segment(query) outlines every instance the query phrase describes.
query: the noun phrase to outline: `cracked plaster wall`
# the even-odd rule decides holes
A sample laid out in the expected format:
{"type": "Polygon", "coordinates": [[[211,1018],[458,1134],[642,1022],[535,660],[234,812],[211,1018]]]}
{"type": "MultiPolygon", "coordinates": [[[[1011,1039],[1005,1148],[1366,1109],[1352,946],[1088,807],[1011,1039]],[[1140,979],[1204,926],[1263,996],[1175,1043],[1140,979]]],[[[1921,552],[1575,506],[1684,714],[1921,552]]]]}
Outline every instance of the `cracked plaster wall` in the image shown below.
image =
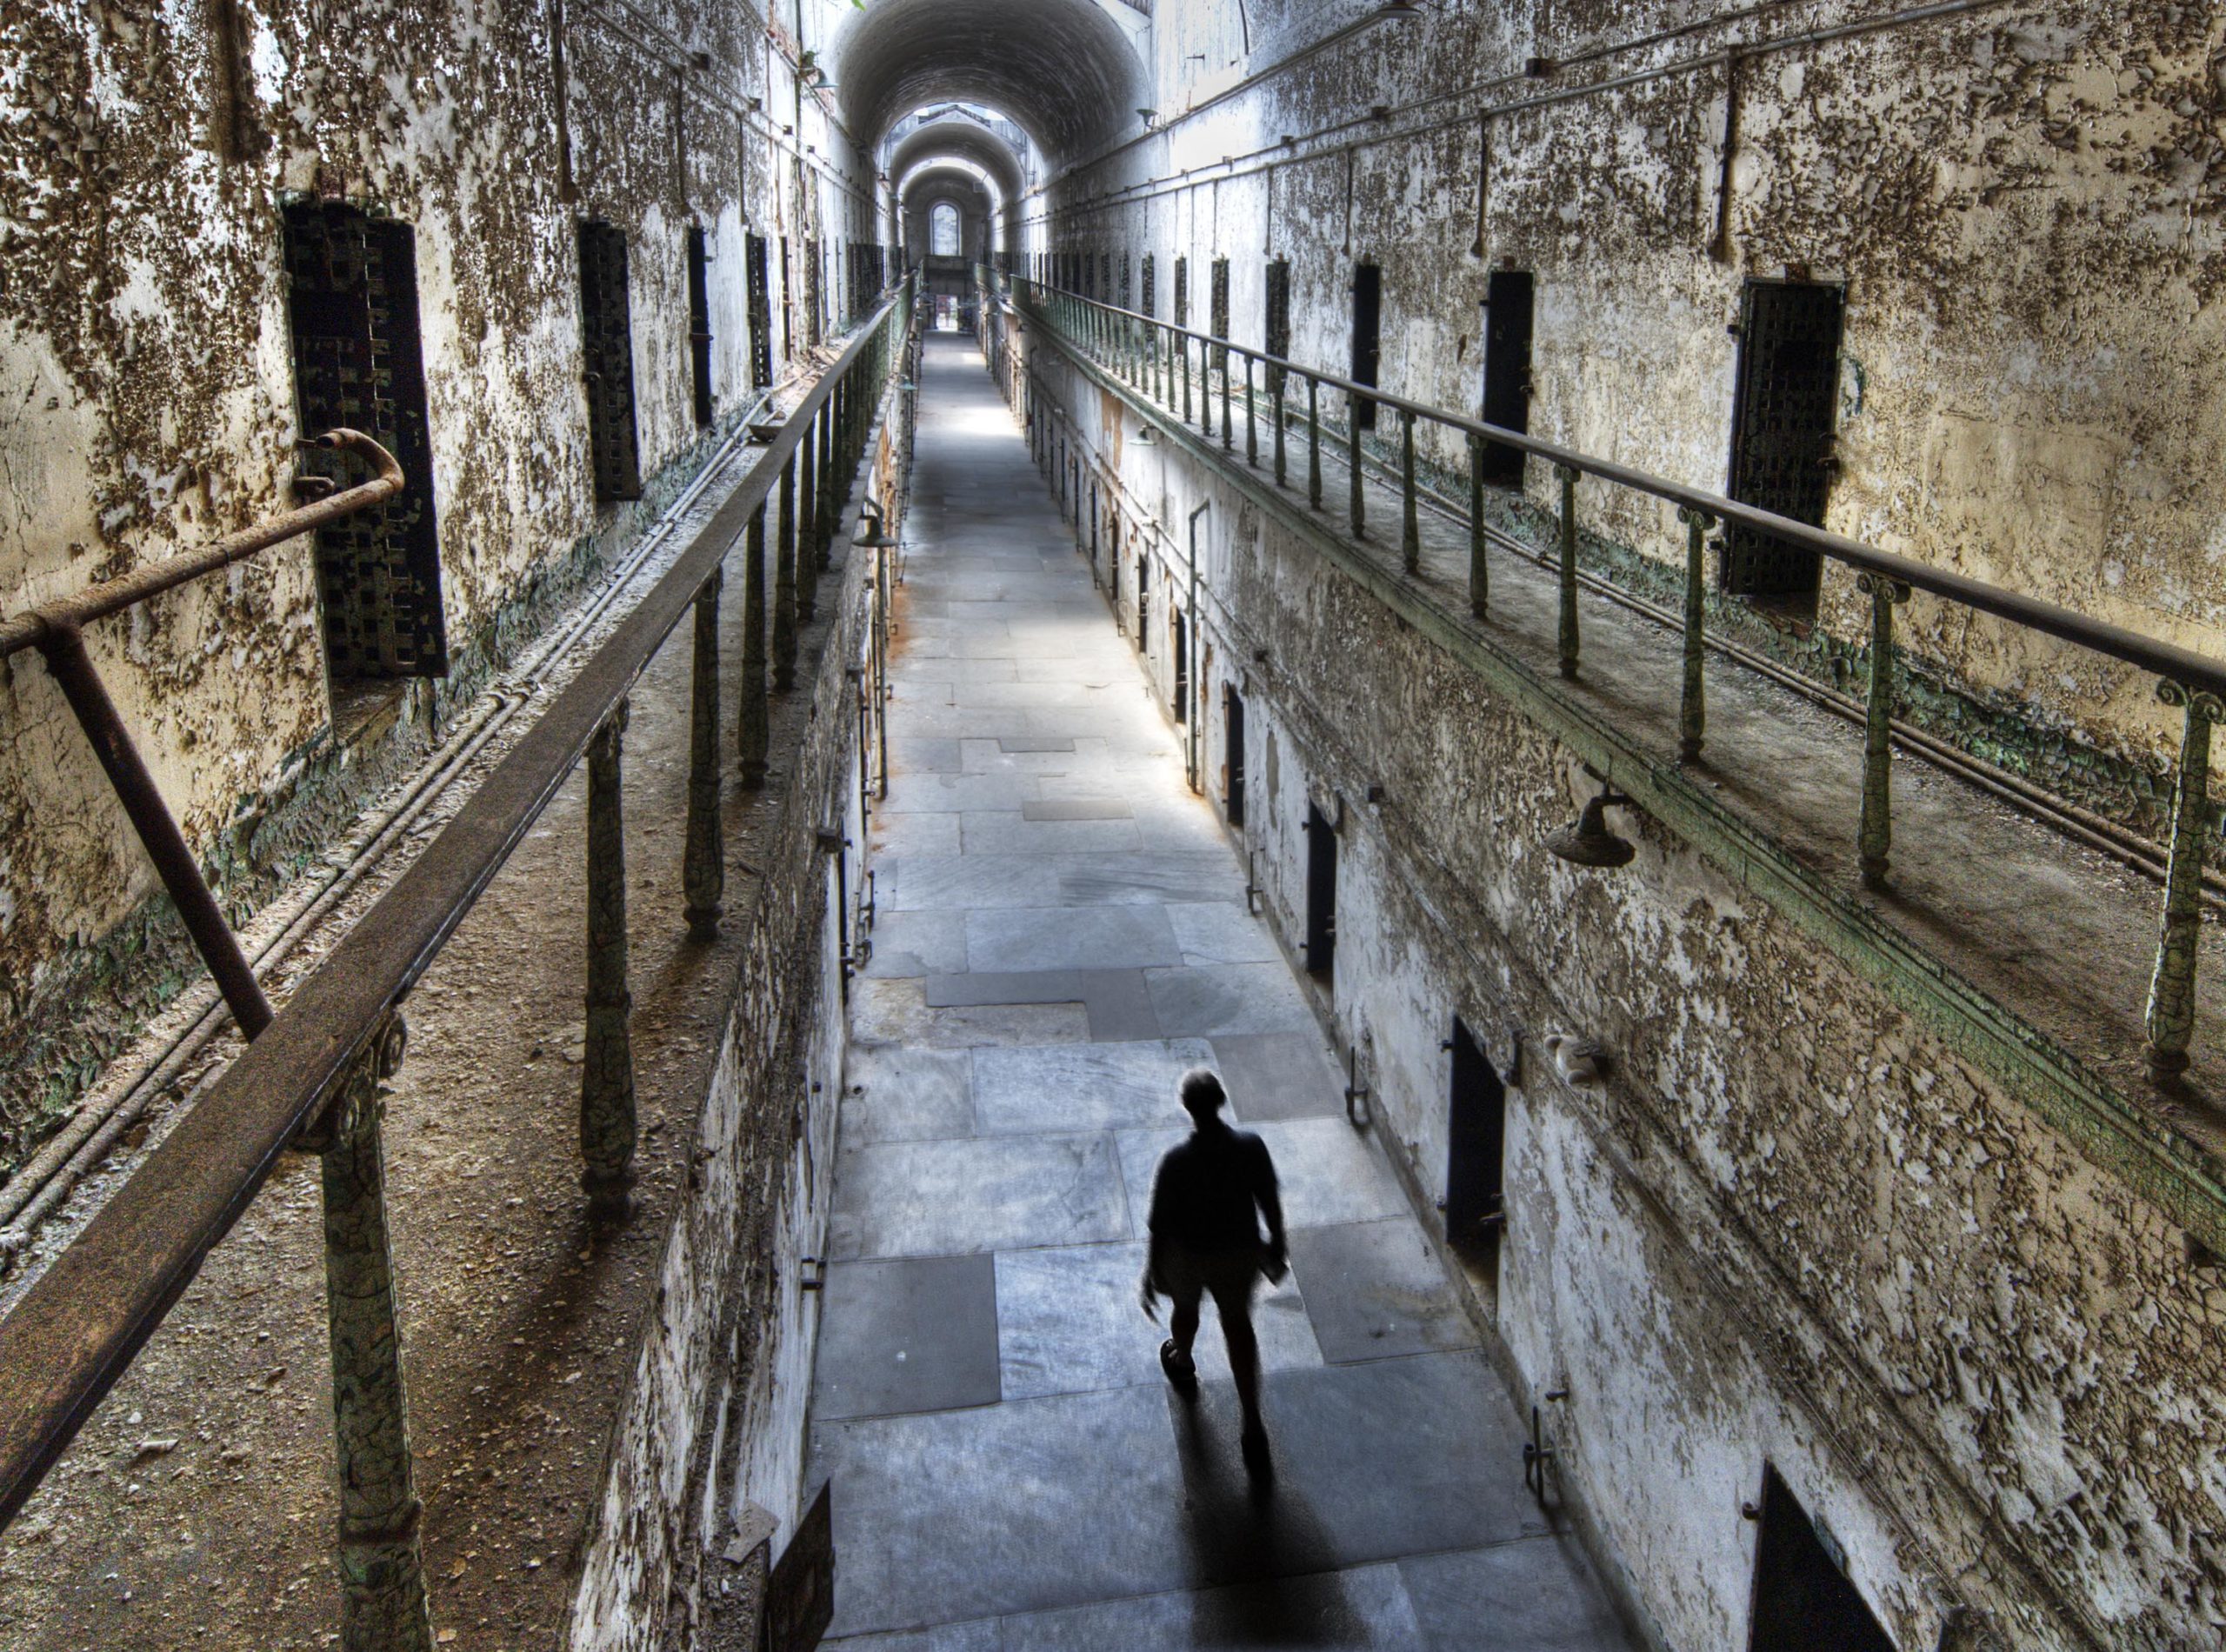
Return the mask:
{"type": "MultiPolygon", "coordinates": [[[[1251,56],[1231,7],[1170,0],[1147,37],[1162,115],[1188,117],[1060,175],[1025,203],[1030,250],[1159,255],[1164,317],[1174,256],[1188,256],[1193,326],[1203,326],[1210,261],[1231,258],[1233,336],[1262,343],[1267,258],[1291,259],[1295,358],[1346,370],[1353,264],[1383,267],[1383,387],[1436,405],[1473,410],[1481,386],[1481,306],[1489,269],[1527,269],[1537,277],[1531,431],[1698,487],[1726,484],[1741,282],[1794,273],[1846,289],[1837,472],[1827,527],[2203,652],[2221,651],[2226,530],[2206,484],[2226,461],[2216,408],[2226,389],[2226,22],[2215,8],[2143,0],[2073,8],[1981,0],[1956,15],[1896,20],[1906,8],[1866,0],[1811,0],[1739,7],[1685,0],[1565,0],[1437,8],[1423,21],[1362,30],[1280,73],[1245,81],[1374,9],[1269,0],[1249,8],[1251,56]],[[1736,80],[1727,244],[1716,247],[1718,185],[1736,80]]],[[[1900,620],[1903,642],[1964,688],[1972,704],[1936,709],[1976,749],[2154,833],[2164,800],[2156,776],[2179,730],[2145,675],[1920,596],[1900,620]]],[[[1579,505],[1584,525],[1649,558],[1682,561],[1683,531],[1667,507],[1588,483],[1579,505]]],[[[1818,637],[1788,640],[1816,669],[1844,669],[1868,614],[1846,570],[1827,570],[1818,637]]],[[[1460,445],[1424,431],[1422,459],[1462,472],[1460,445]]],[[[1554,479],[1533,463],[1531,498],[1550,507],[1554,479]]]]}
{"type": "MultiPolygon", "coordinates": [[[[290,505],[294,399],[278,209],[320,181],[415,225],[451,677],[437,694],[410,696],[396,726],[350,746],[334,741],[310,553],[297,542],[92,628],[93,655],[165,795],[237,912],[310,860],[363,796],[529,636],[550,606],[621,546],[710,450],[690,404],[684,227],[698,218],[710,232],[716,435],[750,402],[742,249],[744,224],[794,245],[799,332],[804,238],[822,237],[828,303],[837,303],[838,242],[876,238],[869,174],[810,97],[793,139],[776,127],[799,118],[785,24],[770,49],[750,9],[683,0],[647,17],[609,0],[404,0],[275,6],[258,0],[28,0],[10,6],[0,57],[0,610],[12,612],[190,548],[290,505]],[[591,212],[627,230],[645,507],[596,507],[590,493],[573,225],[591,212]],[[560,112],[554,43],[560,17],[569,81],[560,112]],[[572,199],[563,188],[560,133],[570,137],[572,199]],[[756,97],[777,117],[742,117],[756,97]]],[[[37,1137],[137,1016],[190,978],[195,964],[148,904],[155,880],[42,663],[26,654],[0,671],[0,1013],[16,1049],[0,1130],[0,1164],[37,1137]]],[[[811,0],[807,26],[824,36],[832,0],[811,0]]]]}

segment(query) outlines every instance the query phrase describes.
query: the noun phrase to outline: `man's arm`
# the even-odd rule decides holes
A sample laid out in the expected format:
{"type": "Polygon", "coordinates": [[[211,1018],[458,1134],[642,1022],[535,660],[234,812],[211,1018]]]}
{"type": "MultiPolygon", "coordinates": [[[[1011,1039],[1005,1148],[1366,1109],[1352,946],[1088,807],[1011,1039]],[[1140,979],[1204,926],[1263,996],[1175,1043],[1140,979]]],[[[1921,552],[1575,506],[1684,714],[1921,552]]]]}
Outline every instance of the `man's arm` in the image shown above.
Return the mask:
{"type": "Polygon", "coordinates": [[[1286,1238],[1278,1182],[1271,1157],[1264,1143],[1254,1138],[1257,1151],[1254,1197],[1267,1224],[1269,1236],[1266,1258],[1267,1271],[1271,1282],[1279,1282],[1288,1269],[1286,1238]]]}

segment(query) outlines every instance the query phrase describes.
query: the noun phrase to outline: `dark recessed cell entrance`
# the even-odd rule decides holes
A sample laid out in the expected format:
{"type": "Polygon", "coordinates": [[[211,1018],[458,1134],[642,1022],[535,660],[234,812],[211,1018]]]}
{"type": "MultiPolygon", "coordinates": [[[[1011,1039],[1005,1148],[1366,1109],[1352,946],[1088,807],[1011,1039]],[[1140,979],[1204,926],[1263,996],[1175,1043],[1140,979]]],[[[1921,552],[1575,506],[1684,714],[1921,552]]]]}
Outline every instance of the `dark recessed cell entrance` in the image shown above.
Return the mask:
{"type": "MultiPolygon", "coordinates": [[[[1381,267],[1365,263],[1356,266],[1351,290],[1352,308],[1350,378],[1358,384],[1373,387],[1379,383],[1382,310],[1381,267]]],[[[1376,427],[1377,407],[1374,400],[1363,400],[1354,413],[1362,429],[1372,429],[1376,427]]]]}
{"type": "MultiPolygon", "coordinates": [[[[1213,260],[1210,269],[1210,330],[1215,338],[1226,339],[1230,336],[1230,261],[1224,257],[1213,260]]],[[[1216,346],[1213,353],[1213,370],[1219,374],[1228,370],[1228,351],[1216,346]]]]}
{"type": "Polygon", "coordinates": [[[690,226],[685,234],[689,298],[689,335],[695,421],[700,426],[709,426],[715,412],[711,377],[711,338],[708,289],[708,253],[705,233],[700,226],[690,226]]]}
{"type": "Polygon", "coordinates": [[[1500,1077],[1465,1023],[1456,1017],[1452,1038],[1445,1213],[1447,1240],[1473,1280],[1495,1290],[1503,1219],[1506,1096],[1500,1077]]]}
{"type": "MultiPolygon", "coordinates": [[[[1527,435],[1530,393],[1535,278],[1529,272],[1496,271],[1490,276],[1484,325],[1485,353],[1482,417],[1487,424],[1527,435]]],[[[1504,443],[1485,443],[1481,458],[1482,477],[1488,483],[1519,487],[1523,484],[1525,456],[1521,450],[1504,443]]]]}
{"type": "Polygon", "coordinates": [[[1227,822],[1233,827],[1244,825],[1246,744],[1244,703],[1233,683],[1224,687],[1225,808],[1227,822]]]}
{"type": "Polygon", "coordinates": [[[1186,723],[1189,696],[1189,640],[1187,621],[1180,608],[1170,610],[1173,658],[1173,721],[1178,724],[1186,723]]]}
{"type": "Polygon", "coordinates": [[[1336,936],[1337,843],[1332,823],[1317,806],[1310,800],[1305,829],[1308,839],[1304,951],[1307,970],[1326,983],[1330,977],[1336,936]]]}
{"type": "Polygon", "coordinates": [[[616,224],[586,219],[578,225],[584,379],[588,393],[590,437],[595,496],[600,503],[641,497],[632,357],[627,246],[624,233],[616,224]]]}
{"type": "MultiPolygon", "coordinates": [[[[285,208],[283,222],[299,428],[305,436],[342,426],[367,432],[395,455],[408,479],[400,496],[319,530],[317,552],[319,599],[337,722],[348,718],[354,704],[403,678],[445,675],[447,660],[412,227],[339,203],[299,202],[285,208]]],[[[369,477],[370,469],[352,455],[310,450],[303,467],[347,487],[369,477]]]]}
{"type": "Polygon", "coordinates": [[[1771,1465],[1765,1465],[1749,1652],[1895,1652],[1893,1645],[1845,1573],[1839,1545],[1805,1511],[1771,1465]]]}
{"type": "MultiPolygon", "coordinates": [[[[1843,294],[1836,285],[1750,279],[1743,290],[1728,496],[1810,525],[1822,527],[1835,463],[1832,453],[1843,294]]],[[[1726,525],[1721,576],[1726,593],[1783,599],[1793,606],[1813,605],[1819,587],[1818,555],[1737,525],[1726,525]]]]}

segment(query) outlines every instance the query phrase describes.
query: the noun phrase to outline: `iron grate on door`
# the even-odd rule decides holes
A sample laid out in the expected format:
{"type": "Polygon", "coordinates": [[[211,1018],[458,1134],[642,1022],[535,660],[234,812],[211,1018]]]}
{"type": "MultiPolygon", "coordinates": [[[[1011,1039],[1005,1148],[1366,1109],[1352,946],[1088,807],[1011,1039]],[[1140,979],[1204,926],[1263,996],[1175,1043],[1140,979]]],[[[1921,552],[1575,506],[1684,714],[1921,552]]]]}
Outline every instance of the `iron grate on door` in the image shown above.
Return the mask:
{"type": "MultiPolygon", "coordinates": [[[[1230,335],[1230,266],[1229,258],[1222,257],[1212,260],[1210,270],[1210,330],[1216,337],[1226,339],[1230,335]]],[[[1216,372],[1226,373],[1228,367],[1228,351],[1217,345],[1213,350],[1213,368],[1216,372]]]]}
{"type": "MultiPolygon", "coordinates": [[[[1823,526],[1831,477],[1831,454],[1843,311],[1842,289],[1817,283],[1756,280],[1744,287],[1733,418],[1733,447],[1729,496],[1814,526],[1823,526]]],[[[1729,524],[1723,537],[1720,583],[1727,594],[1813,596],[1817,590],[1821,563],[1816,554],[1751,530],[1729,524]]]]}
{"type": "Polygon", "coordinates": [[[627,244],[623,231],[615,224],[597,220],[582,220],[577,231],[583,312],[583,373],[588,392],[590,437],[595,496],[600,503],[639,499],[641,493],[632,356],[627,244]]]}
{"type": "MultiPolygon", "coordinates": [[[[330,675],[337,683],[444,675],[448,669],[412,227],[343,203],[305,201],[288,204],[283,215],[298,416],[305,435],[343,426],[370,434],[396,456],[407,480],[397,497],[320,529],[317,543],[317,582],[330,675]]],[[[347,453],[310,450],[303,468],[346,488],[370,476],[363,462],[347,453]]]]}
{"type": "Polygon", "coordinates": [[[770,242],[766,236],[752,233],[746,236],[747,295],[749,325],[750,336],[753,390],[769,389],[773,381],[773,368],[770,270],[770,242]]]}

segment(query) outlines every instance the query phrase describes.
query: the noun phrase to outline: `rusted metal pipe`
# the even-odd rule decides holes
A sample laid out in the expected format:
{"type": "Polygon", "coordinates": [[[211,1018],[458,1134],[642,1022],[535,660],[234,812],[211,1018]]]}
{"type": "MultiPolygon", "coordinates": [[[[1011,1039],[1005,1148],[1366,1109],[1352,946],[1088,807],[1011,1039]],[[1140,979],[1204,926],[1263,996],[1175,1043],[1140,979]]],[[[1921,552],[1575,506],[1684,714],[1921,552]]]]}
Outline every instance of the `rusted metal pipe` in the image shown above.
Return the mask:
{"type": "Polygon", "coordinates": [[[117,613],[150,597],[251,556],[266,549],[394,497],[402,491],[407,480],[397,461],[373,438],[353,430],[337,429],[315,438],[317,447],[355,450],[370,459],[380,473],[369,481],[216,540],[202,550],[150,564],[69,596],[58,598],[0,622],[0,658],[42,644],[57,627],[83,624],[117,613]]]}
{"type": "Polygon", "coordinates": [[[77,622],[41,610],[39,646],[49,669],[84,732],[118,799],[245,1038],[253,1039],[271,1023],[273,1011],[201,871],[198,862],[164,801],[87,653],[77,622]]]}

